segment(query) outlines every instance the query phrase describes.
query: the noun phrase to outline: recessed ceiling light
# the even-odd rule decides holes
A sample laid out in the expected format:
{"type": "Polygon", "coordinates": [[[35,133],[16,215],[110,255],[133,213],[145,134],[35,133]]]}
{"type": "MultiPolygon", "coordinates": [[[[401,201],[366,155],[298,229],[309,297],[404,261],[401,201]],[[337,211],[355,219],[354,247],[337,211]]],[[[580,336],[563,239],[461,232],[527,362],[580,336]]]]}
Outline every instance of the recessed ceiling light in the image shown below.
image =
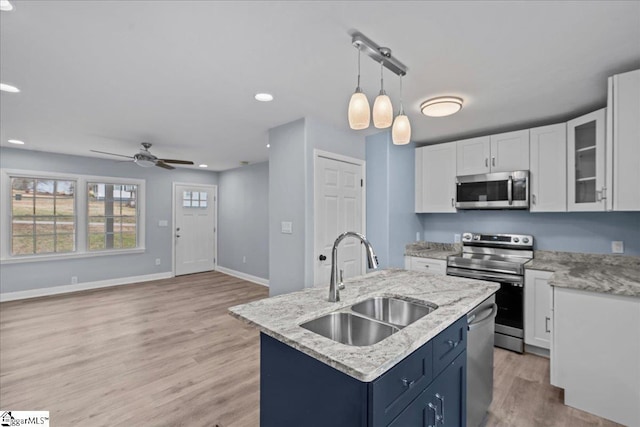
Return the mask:
{"type": "Polygon", "coordinates": [[[21,91],[16,87],[8,84],[2,83],[0,83],[0,91],[15,93],[17,93],[21,91]]]}
{"type": "Polygon", "coordinates": [[[274,98],[272,94],[266,93],[258,93],[253,97],[258,101],[265,102],[269,102],[273,100],[274,98]]]}
{"type": "Polygon", "coordinates": [[[13,5],[7,0],[0,0],[0,11],[9,11],[13,10],[13,5]]]}
{"type": "Polygon", "coordinates": [[[206,164],[199,164],[199,167],[202,168],[206,168],[209,166],[206,164]]]}
{"type": "Polygon", "coordinates": [[[266,144],[266,148],[270,148],[270,144],[266,144]]]}
{"type": "Polygon", "coordinates": [[[20,145],[24,145],[25,143],[23,141],[14,139],[9,139],[8,142],[12,144],[20,145]]]}
{"type": "Polygon", "coordinates": [[[461,110],[463,103],[463,99],[456,97],[445,96],[430,99],[422,103],[420,107],[421,110],[424,115],[432,117],[442,117],[454,114],[461,110]]]}

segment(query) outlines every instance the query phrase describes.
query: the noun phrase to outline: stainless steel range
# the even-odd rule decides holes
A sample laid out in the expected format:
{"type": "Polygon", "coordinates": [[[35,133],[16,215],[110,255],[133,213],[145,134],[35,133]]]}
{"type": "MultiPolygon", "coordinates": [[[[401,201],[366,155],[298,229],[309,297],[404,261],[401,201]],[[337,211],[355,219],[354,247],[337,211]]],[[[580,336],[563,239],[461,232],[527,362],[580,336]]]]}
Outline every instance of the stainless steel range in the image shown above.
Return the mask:
{"type": "Polygon", "coordinates": [[[529,235],[501,234],[483,234],[466,232],[462,236],[463,249],[462,254],[449,256],[447,260],[447,275],[457,276],[497,282],[502,286],[496,294],[496,302],[498,309],[495,321],[495,346],[522,353],[524,349],[524,264],[533,258],[533,237],[529,235]]]}

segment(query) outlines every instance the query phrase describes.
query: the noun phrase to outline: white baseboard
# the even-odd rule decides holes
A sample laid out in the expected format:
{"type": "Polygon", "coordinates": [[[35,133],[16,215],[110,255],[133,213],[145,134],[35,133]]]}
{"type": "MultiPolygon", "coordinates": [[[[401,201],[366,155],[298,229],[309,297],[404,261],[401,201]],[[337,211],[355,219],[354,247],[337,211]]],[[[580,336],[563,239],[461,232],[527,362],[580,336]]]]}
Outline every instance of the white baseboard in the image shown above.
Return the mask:
{"type": "Polygon", "coordinates": [[[109,287],[169,278],[174,277],[172,272],[159,273],[111,279],[67,285],[21,291],[4,293],[0,293],[0,302],[11,301],[53,295],[109,287]]]}
{"type": "Polygon", "coordinates": [[[235,277],[268,287],[269,285],[269,280],[234,270],[223,267],[218,265],[216,267],[216,271],[235,277]]]}

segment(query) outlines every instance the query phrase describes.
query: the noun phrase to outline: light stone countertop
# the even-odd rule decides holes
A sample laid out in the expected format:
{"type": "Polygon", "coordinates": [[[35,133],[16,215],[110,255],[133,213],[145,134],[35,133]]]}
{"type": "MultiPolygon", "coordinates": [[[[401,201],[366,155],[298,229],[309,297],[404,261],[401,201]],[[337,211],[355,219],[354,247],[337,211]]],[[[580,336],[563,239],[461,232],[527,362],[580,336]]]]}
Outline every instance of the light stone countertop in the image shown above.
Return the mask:
{"type": "Polygon", "coordinates": [[[462,249],[461,243],[456,243],[452,244],[420,241],[418,242],[414,242],[406,245],[405,250],[405,256],[409,256],[427,258],[445,260],[447,260],[447,256],[460,254],[462,249]]]}
{"type": "Polygon", "coordinates": [[[640,297],[640,257],[613,255],[606,255],[548,251],[534,251],[534,259],[525,264],[526,269],[549,271],[555,273],[550,277],[549,282],[552,286],[569,288],[594,292],[625,296],[640,297]]]}
{"type": "Polygon", "coordinates": [[[262,332],[363,382],[373,381],[492,295],[499,289],[499,284],[450,276],[437,276],[419,272],[391,269],[376,272],[345,281],[346,288],[340,292],[341,302],[328,302],[328,286],[318,287],[256,301],[228,309],[231,315],[257,327],[262,332]],[[375,296],[395,296],[419,302],[430,302],[439,305],[436,310],[375,345],[360,347],[341,344],[300,327],[300,324],[335,311],[348,311],[352,305],[375,296]]]}

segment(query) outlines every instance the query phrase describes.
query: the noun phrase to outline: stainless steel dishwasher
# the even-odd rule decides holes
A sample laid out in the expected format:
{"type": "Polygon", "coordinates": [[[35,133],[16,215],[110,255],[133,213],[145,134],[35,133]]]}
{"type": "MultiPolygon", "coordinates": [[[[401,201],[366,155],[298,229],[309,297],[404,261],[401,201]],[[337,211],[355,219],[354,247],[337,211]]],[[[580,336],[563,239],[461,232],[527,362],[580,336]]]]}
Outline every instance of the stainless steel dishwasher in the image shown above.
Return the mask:
{"type": "Polygon", "coordinates": [[[481,303],[468,314],[467,319],[468,324],[467,359],[467,427],[477,427],[485,424],[488,409],[492,401],[493,393],[493,366],[495,318],[498,308],[495,302],[495,294],[481,303]]]}

